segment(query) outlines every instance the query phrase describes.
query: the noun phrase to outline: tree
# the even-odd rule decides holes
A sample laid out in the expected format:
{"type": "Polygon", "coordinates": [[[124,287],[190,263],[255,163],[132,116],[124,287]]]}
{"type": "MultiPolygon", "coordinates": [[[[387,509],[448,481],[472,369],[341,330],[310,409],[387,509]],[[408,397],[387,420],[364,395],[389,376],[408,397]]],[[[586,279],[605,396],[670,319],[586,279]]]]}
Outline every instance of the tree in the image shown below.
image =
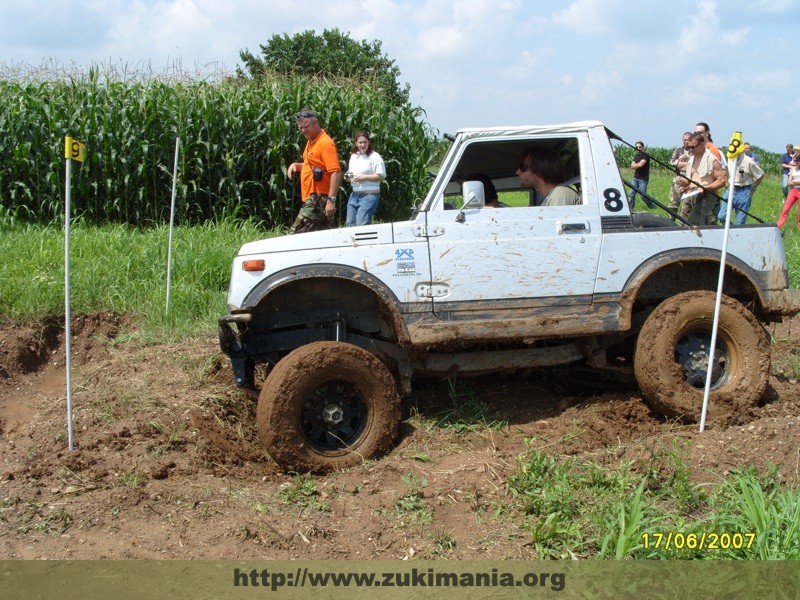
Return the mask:
{"type": "MultiPolygon", "coordinates": [[[[275,34],[266,45],[260,45],[262,58],[255,56],[246,49],[239,52],[248,75],[254,79],[258,79],[269,73],[285,75],[334,76],[367,83],[382,91],[398,106],[409,102],[409,84],[401,85],[398,80],[400,72],[394,61],[382,53],[380,40],[356,42],[345,33],[335,28],[324,30],[320,37],[312,29],[292,36],[275,34]]],[[[245,75],[239,68],[239,75],[245,75]]]]}

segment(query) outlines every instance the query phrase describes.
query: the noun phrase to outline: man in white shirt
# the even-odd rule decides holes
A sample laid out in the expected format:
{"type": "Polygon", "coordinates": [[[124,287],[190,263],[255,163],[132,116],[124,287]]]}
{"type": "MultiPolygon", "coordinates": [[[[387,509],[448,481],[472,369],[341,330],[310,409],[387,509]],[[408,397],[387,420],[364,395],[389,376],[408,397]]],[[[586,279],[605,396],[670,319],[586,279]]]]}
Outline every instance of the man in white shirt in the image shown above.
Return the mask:
{"type": "MultiPolygon", "coordinates": [[[[732,209],[735,213],[735,225],[742,225],[746,223],[751,204],[753,194],[765,175],[763,170],[754,159],[743,153],[738,160],[730,163],[731,168],[736,168],[735,183],[733,192],[732,209]]],[[[730,188],[724,194],[718,216],[720,222],[724,222],[727,210],[727,200],[729,196],[730,188]]]]}

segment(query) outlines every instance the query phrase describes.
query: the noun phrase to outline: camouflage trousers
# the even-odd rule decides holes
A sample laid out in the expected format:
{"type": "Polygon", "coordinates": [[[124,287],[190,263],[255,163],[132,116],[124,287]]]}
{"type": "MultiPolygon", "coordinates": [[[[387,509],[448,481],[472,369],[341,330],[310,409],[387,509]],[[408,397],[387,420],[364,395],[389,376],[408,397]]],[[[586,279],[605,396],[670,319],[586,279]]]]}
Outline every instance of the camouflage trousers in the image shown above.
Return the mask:
{"type": "Polygon", "coordinates": [[[680,213],[681,197],[681,188],[678,183],[673,181],[673,183],[670,188],[669,198],[669,202],[668,207],[677,213],[680,213]]]}
{"type": "Polygon", "coordinates": [[[717,199],[714,194],[704,193],[684,200],[681,209],[680,215],[694,225],[699,226],[717,223],[716,214],[713,214],[713,223],[712,216],[717,199]]]}
{"type": "Polygon", "coordinates": [[[314,194],[304,201],[296,219],[288,232],[290,234],[302,233],[327,229],[334,228],[335,224],[332,217],[328,217],[324,211],[327,200],[327,196],[314,194]]]}

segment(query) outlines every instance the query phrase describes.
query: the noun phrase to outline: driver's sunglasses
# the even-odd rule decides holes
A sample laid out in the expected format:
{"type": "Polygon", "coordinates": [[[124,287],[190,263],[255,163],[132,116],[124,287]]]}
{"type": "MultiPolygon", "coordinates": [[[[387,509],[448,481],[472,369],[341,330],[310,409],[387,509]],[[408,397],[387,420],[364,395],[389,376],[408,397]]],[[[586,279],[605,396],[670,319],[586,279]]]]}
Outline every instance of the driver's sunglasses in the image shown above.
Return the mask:
{"type": "Polygon", "coordinates": [[[523,173],[529,170],[529,169],[528,165],[524,163],[520,163],[518,169],[518,171],[523,173]]]}
{"type": "Polygon", "coordinates": [[[693,144],[695,145],[687,144],[685,147],[688,149],[693,149],[699,146],[699,144],[693,144]]]}

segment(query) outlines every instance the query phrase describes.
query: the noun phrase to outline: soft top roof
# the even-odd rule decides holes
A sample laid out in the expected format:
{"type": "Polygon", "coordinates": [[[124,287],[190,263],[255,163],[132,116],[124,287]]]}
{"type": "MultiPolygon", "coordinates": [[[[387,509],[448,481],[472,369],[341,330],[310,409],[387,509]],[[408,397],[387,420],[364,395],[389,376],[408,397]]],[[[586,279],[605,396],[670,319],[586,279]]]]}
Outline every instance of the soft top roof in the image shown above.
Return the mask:
{"type": "MultiPolygon", "coordinates": [[[[492,137],[512,137],[547,134],[567,134],[592,128],[605,126],[599,121],[582,121],[565,124],[547,125],[534,125],[514,126],[471,128],[463,128],[458,130],[457,135],[463,139],[467,139],[491,136],[492,137]]],[[[614,136],[609,131],[609,136],[614,136]]]]}
{"type": "Polygon", "coordinates": [[[468,128],[459,130],[458,137],[459,143],[466,144],[457,166],[450,179],[451,183],[461,184],[471,173],[481,173],[494,180],[514,178],[522,152],[529,146],[545,146],[550,148],[560,156],[565,166],[568,179],[580,175],[578,160],[578,146],[572,134],[594,128],[605,128],[599,121],[585,121],[567,124],[542,126],[497,127],[489,128],[468,128]]]}

